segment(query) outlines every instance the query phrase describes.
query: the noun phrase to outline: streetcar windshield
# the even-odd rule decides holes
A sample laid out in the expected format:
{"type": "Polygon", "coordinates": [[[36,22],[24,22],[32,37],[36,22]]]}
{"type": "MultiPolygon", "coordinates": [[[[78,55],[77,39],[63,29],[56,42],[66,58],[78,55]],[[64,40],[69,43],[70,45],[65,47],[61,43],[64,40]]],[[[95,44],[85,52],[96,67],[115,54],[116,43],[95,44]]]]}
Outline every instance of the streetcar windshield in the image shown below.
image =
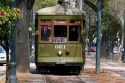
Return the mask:
{"type": "Polygon", "coordinates": [[[67,26],[63,25],[65,26],[59,25],[58,26],[54,26],[54,42],[57,43],[66,43],[67,41],[67,26]]]}
{"type": "Polygon", "coordinates": [[[54,37],[67,37],[67,26],[54,26],[54,37]]]}

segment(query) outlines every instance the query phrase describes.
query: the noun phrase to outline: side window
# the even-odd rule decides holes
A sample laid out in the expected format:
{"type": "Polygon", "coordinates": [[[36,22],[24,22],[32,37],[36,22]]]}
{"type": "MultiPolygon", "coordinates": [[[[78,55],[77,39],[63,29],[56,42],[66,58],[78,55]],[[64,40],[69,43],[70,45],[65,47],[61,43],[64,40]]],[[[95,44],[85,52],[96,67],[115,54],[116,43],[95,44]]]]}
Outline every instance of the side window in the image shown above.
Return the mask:
{"type": "Polygon", "coordinates": [[[79,35],[80,37],[79,33],[80,35],[80,26],[69,26],[69,41],[78,41],[79,39],[79,35]]]}
{"type": "Polygon", "coordinates": [[[44,41],[51,41],[51,36],[52,30],[52,26],[46,25],[42,25],[41,30],[41,40],[44,41]]]}
{"type": "Polygon", "coordinates": [[[75,41],[75,42],[79,41],[80,36],[80,32],[81,22],[80,20],[72,20],[74,19],[70,20],[69,31],[69,41],[75,41]]]}
{"type": "Polygon", "coordinates": [[[41,39],[42,41],[46,41],[51,42],[52,40],[51,36],[52,32],[52,24],[51,26],[52,20],[48,19],[42,19],[41,22],[41,39]]]}

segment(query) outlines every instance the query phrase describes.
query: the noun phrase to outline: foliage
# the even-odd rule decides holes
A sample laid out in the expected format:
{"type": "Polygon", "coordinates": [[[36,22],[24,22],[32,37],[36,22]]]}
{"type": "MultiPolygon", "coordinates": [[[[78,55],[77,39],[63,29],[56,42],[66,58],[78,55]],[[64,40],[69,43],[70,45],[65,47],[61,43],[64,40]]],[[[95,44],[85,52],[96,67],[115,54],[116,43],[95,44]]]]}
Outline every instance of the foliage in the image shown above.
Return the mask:
{"type": "Polygon", "coordinates": [[[105,4],[105,7],[103,8],[102,15],[102,29],[103,37],[105,37],[105,41],[107,41],[107,40],[111,42],[110,44],[113,48],[113,45],[117,44],[118,45],[122,44],[121,43],[122,38],[121,40],[122,28],[122,24],[120,18],[119,18],[117,13],[115,9],[114,11],[114,8],[112,8],[110,3],[105,4]],[[119,41],[117,40],[120,39],[120,42],[119,43],[115,43],[119,41]]]}
{"type": "MultiPolygon", "coordinates": [[[[102,34],[103,34],[102,36],[104,41],[106,41],[110,39],[110,40],[112,43],[112,44],[116,43],[114,42],[117,41],[118,38],[117,37],[121,38],[122,30],[121,26],[121,22],[119,18],[117,13],[111,6],[110,0],[102,0],[105,1],[101,4],[103,4],[102,13],[102,34]]],[[[97,32],[96,27],[97,29],[96,24],[96,20],[93,19],[97,19],[97,14],[98,13],[94,14],[94,11],[89,7],[85,5],[84,9],[86,12],[88,16],[88,20],[89,18],[89,14],[90,16],[90,20],[91,18],[89,25],[88,38],[91,40],[93,40],[96,35],[97,32]]],[[[99,0],[91,0],[92,3],[97,7],[98,2],[97,1],[99,0]]],[[[120,40],[121,42],[121,39],[120,40]]]]}
{"type": "Polygon", "coordinates": [[[11,26],[12,28],[16,22],[20,17],[21,19],[21,13],[19,9],[17,8],[11,8],[11,6],[12,0],[0,0],[0,43],[1,45],[1,41],[8,41],[11,35],[12,30],[11,26]]]}
{"type": "Polygon", "coordinates": [[[102,30],[102,32],[107,32],[108,34],[110,30],[110,34],[115,35],[121,30],[121,23],[119,18],[118,17],[118,16],[114,10],[112,9],[111,8],[109,4],[107,4],[107,6],[103,9],[103,13],[102,16],[103,14],[102,18],[103,16],[102,23],[102,27],[103,25],[102,30]]]}
{"type": "Polygon", "coordinates": [[[18,20],[20,18],[21,14],[20,15],[20,10],[16,8],[11,8],[7,6],[8,7],[0,7],[0,25],[2,25],[6,23],[7,22],[12,22],[13,21],[14,22],[18,20]]]}
{"type": "Polygon", "coordinates": [[[102,32],[105,33],[107,31],[109,23],[108,22],[110,19],[110,12],[111,10],[109,4],[105,4],[107,5],[103,8],[102,13],[102,32]]]}
{"type": "Polygon", "coordinates": [[[36,11],[44,7],[52,6],[56,4],[57,0],[35,0],[35,3],[33,9],[36,11]]]}

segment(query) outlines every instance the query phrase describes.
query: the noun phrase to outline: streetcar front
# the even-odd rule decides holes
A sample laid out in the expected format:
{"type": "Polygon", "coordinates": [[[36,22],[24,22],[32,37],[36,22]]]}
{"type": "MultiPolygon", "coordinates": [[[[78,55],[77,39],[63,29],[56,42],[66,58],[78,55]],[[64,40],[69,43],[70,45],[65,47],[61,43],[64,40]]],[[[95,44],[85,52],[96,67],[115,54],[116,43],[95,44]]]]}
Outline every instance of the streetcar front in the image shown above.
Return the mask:
{"type": "MultiPolygon", "coordinates": [[[[74,72],[79,73],[82,68],[84,65],[85,61],[85,57],[83,49],[84,49],[83,43],[85,43],[83,37],[84,36],[82,32],[84,32],[85,26],[85,15],[81,14],[80,15],[76,14],[75,15],[71,14],[66,15],[66,13],[62,13],[62,10],[61,5],[60,7],[56,7],[56,8],[60,8],[61,12],[58,11],[55,15],[51,11],[51,15],[48,9],[47,15],[45,12],[46,8],[42,9],[42,13],[41,11],[36,14],[36,24],[35,22],[36,28],[35,27],[36,31],[35,50],[35,60],[36,66],[38,70],[48,70],[48,69],[60,67],[65,69],[67,70],[71,70],[71,72],[74,72]]],[[[49,9],[51,9],[50,7],[49,9]]],[[[55,14],[55,11],[54,12],[55,14]]]]}

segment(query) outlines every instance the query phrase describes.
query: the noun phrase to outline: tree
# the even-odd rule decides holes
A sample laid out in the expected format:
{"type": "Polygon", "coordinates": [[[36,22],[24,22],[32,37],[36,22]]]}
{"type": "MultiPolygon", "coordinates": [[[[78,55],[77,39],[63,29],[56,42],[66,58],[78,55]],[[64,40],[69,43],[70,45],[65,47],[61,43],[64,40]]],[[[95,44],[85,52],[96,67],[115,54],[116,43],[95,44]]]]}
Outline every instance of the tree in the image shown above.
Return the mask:
{"type": "Polygon", "coordinates": [[[52,6],[56,4],[57,2],[57,0],[36,0],[34,6],[33,5],[33,10],[36,11],[44,7],[52,6]]]}
{"type": "MultiPolygon", "coordinates": [[[[114,10],[111,4],[111,0],[101,0],[103,1],[102,4],[103,8],[102,15],[103,15],[102,18],[102,40],[103,38],[102,43],[102,47],[101,51],[104,53],[101,53],[101,56],[105,55],[103,56],[107,57],[107,52],[104,50],[107,50],[108,47],[109,49],[108,44],[109,38],[110,40],[111,47],[110,48],[112,49],[114,45],[117,38],[116,39],[117,33],[120,38],[120,41],[122,41],[121,36],[123,34],[121,34],[123,30],[121,26],[121,22],[118,16],[119,16],[116,12],[116,10],[114,10]]],[[[97,11],[97,0],[89,1],[91,0],[84,0],[85,3],[86,4],[90,7],[88,7],[85,5],[87,7],[84,7],[84,11],[85,10],[87,14],[90,14],[91,23],[88,24],[90,24],[89,28],[89,32],[88,37],[90,41],[91,42],[92,42],[94,33],[96,33],[96,30],[94,30],[94,27],[96,27],[96,20],[93,21],[93,19],[94,19],[97,17],[95,13],[95,16],[94,14],[92,10],[91,11],[90,6],[96,13],[97,11]],[[94,15],[94,17],[94,18],[92,18],[93,16],[94,15]]],[[[121,3],[121,1],[120,0],[116,0],[116,2],[120,1],[118,2],[121,3]]],[[[117,6],[120,6],[120,4],[119,5],[117,6]]],[[[123,0],[122,1],[123,4],[123,0]]],[[[118,7],[120,8],[122,7],[120,7],[118,7]]],[[[117,9],[119,10],[121,9],[117,9]]],[[[89,19],[89,16],[88,17],[89,19]]]]}
{"type": "MultiPolygon", "coordinates": [[[[29,64],[29,59],[30,55],[29,50],[30,52],[29,47],[29,31],[30,23],[31,19],[29,18],[32,18],[32,8],[35,2],[35,0],[23,0],[17,0],[17,7],[21,10],[22,16],[22,18],[17,22],[16,26],[17,30],[16,39],[17,43],[16,41],[16,49],[17,47],[16,52],[17,58],[16,56],[17,60],[17,72],[21,72],[23,73],[28,72],[30,71],[29,64]]],[[[51,1],[55,1],[54,0],[50,1],[50,0],[45,0],[45,1],[49,2],[48,1],[53,2],[51,1]]],[[[39,1],[42,1],[40,0],[36,0],[37,1],[39,2],[40,3],[39,1]]]]}
{"type": "Polygon", "coordinates": [[[32,14],[31,12],[33,5],[35,1],[36,0],[17,0],[17,7],[21,10],[22,16],[22,18],[17,22],[16,27],[17,31],[16,36],[16,47],[17,51],[16,49],[17,59],[17,72],[23,72],[21,73],[29,72],[29,24],[30,20],[29,18],[30,14],[32,14]]]}
{"type": "MultiPolygon", "coordinates": [[[[121,21],[122,26],[122,30],[120,38],[121,38],[121,48],[123,48],[123,46],[125,50],[125,31],[124,32],[125,29],[124,24],[125,26],[125,21],[124,14],[125,10],[124,12],[125,8],[125,7],[124,3],[125,5],[125,0],[117,0],[113,1],[115,0],[110,0],[112,4],[111,5],[111,6],[119,17],[121,21]]],[[[124,49],[123,53],[124,54],[120,53],[120,57],[122,54],[122,60],[125,61],[125,51],[124,49]]]]}

